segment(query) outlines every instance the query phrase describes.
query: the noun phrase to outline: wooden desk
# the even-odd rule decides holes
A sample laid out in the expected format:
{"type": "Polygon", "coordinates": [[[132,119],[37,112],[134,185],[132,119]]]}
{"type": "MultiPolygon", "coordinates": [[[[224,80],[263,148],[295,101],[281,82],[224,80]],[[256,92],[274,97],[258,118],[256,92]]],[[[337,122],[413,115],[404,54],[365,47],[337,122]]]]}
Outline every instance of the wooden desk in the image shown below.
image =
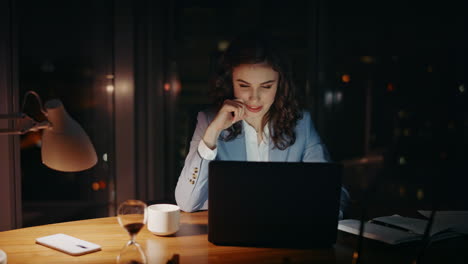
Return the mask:
{"type": "MultiPolygon", "coordinates": [[[[354,249],[356,238],[340,232],[337,243],[334,248],[306,250],[233,247],[216,246],[207,241],[207,212],[198,212],[196,213],[182,213],[180,230],[173,237],[159,237],[152,234],[145,228],[137,235],[137,240],[143,247],[149,263],[165,263],[177,253],[181,264],[194,263],[351,263],[351,257],[354,249]]],[[[125,230],[119,226],[116,217],[103,218],[61,223],[0,232],[0,248],[8,254],[8,264],[23,263],[115,263],[117,255],[128,240],[128,236],[125,230]],[[56,233],[63,233],[101,245],[102,251],[76,257],[72,256],[35,244],[36,238],[56,233]]],[[[409,263],[415,251],[411,246],[394,247],[368,240],[364,246],[365,263],[409,263]]],[[[456,241],[446,247],[449,252],[442,254],[437,254],[438,258],[428,257],[437,261],[428,263],[467,263],[460,257],[453,258],[453,249],[466,255],[466,251],[457,250],[467,246],[466,239],[462,241],[456,241]],[[437,262],[449,258],[450,262],[437,262]]],[[[430,254],[435,254],[432,249],[430,254]]]]}

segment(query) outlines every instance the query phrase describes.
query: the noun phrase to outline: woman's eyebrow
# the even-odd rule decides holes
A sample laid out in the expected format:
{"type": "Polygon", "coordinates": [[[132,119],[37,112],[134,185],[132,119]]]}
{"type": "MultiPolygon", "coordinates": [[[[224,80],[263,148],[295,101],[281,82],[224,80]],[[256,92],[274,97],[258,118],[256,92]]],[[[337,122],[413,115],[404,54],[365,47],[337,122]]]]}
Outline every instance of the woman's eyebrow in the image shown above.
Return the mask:
{"type": "Polygon", "coordinates": [[[275,80],[271,80],[261,83],[262,85],[271,83],[277,81],[275,80]]]}
{"type": "MultiPolygon", "coordinates": [[[[277,81],[275,80],[271,80],[263,82],[262,81],[261,85],[267,84],[277,81]]],[[[250,84],[250,83],[246,81],[241,79],[237,79],[236,81],[245,83],[246,84],[250,84]]]]}
{"type": "Polygon", "coordinates": [[[241,82],[248,84],[251,84],[249,83],[248,82],[241,79],[237,79],[236,81],[241,82]]]}

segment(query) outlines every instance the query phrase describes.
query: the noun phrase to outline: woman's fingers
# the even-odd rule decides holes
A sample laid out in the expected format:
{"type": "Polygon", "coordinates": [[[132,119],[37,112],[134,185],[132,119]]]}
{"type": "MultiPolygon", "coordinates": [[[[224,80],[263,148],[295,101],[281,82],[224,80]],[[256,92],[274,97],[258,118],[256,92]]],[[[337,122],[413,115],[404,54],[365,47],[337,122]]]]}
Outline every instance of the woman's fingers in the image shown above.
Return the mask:
{"type": "Polygon", "coordinates": [[[234,99],[236,100],[225,100],[222,106],[217,115],[213,121],[213,124],[220,130],[226,129],[232,125],[232,124],[244,119],[245,115],[245,106],[242,100],[234,99]]]}
{"type": "Polygon", "coordinates": [[[238,100],[226,100],[225,102],[226,110],[232,113],[233,117],[232,116],[231,124],[235,123],[243,119],[244,117],[245,110],[245,106],[242,101],[237,99],[238,100]]]}
{"type": "Polygon", "coordinates": [[[239,114],[236,122],[241,120],[244,119],[245,111],[245,103],[244,105],[243,100],[239,99],[235,99],[234,101],[240,103],[240,107],[241,106],[239,110],[239,114]]]}
{"type": "Polygon", "coordinates": [[[244,105],[243,100],[239,99],[235,99],[234,102],[238,103],[239,108],[238,109],[238,114],[236,118],[236,122],[244,119],[245,111],[245,103],[244,105]]]}

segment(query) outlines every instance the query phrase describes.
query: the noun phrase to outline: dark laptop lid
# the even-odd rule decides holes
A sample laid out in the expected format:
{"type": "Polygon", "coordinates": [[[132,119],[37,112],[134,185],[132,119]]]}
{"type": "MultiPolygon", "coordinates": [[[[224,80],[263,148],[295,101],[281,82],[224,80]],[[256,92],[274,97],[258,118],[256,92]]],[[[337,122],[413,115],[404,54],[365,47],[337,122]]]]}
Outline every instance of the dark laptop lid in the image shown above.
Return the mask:
{"type": "Polygon", "coordinates": [[[209,166],[209,210],[208,240],[214,244],[225,245],[272,247],[295,247],[300,248],[330,246],[336,242],[337,226],[341,188],[342,165],[337,163],[309,163],[212,161],[209,166]]]}

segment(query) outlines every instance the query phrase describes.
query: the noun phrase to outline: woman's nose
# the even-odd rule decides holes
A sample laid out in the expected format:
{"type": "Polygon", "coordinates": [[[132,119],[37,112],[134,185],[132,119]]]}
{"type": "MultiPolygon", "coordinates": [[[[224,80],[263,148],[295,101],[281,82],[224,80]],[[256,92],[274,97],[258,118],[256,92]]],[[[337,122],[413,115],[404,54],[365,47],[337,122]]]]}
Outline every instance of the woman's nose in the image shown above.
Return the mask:
{"type": "Polygon", "coordinates": [[[249,99],[251,101],[258,101],[260,97],[259,90],[257,89],[252,89],[250,94],[249,99]]]}

